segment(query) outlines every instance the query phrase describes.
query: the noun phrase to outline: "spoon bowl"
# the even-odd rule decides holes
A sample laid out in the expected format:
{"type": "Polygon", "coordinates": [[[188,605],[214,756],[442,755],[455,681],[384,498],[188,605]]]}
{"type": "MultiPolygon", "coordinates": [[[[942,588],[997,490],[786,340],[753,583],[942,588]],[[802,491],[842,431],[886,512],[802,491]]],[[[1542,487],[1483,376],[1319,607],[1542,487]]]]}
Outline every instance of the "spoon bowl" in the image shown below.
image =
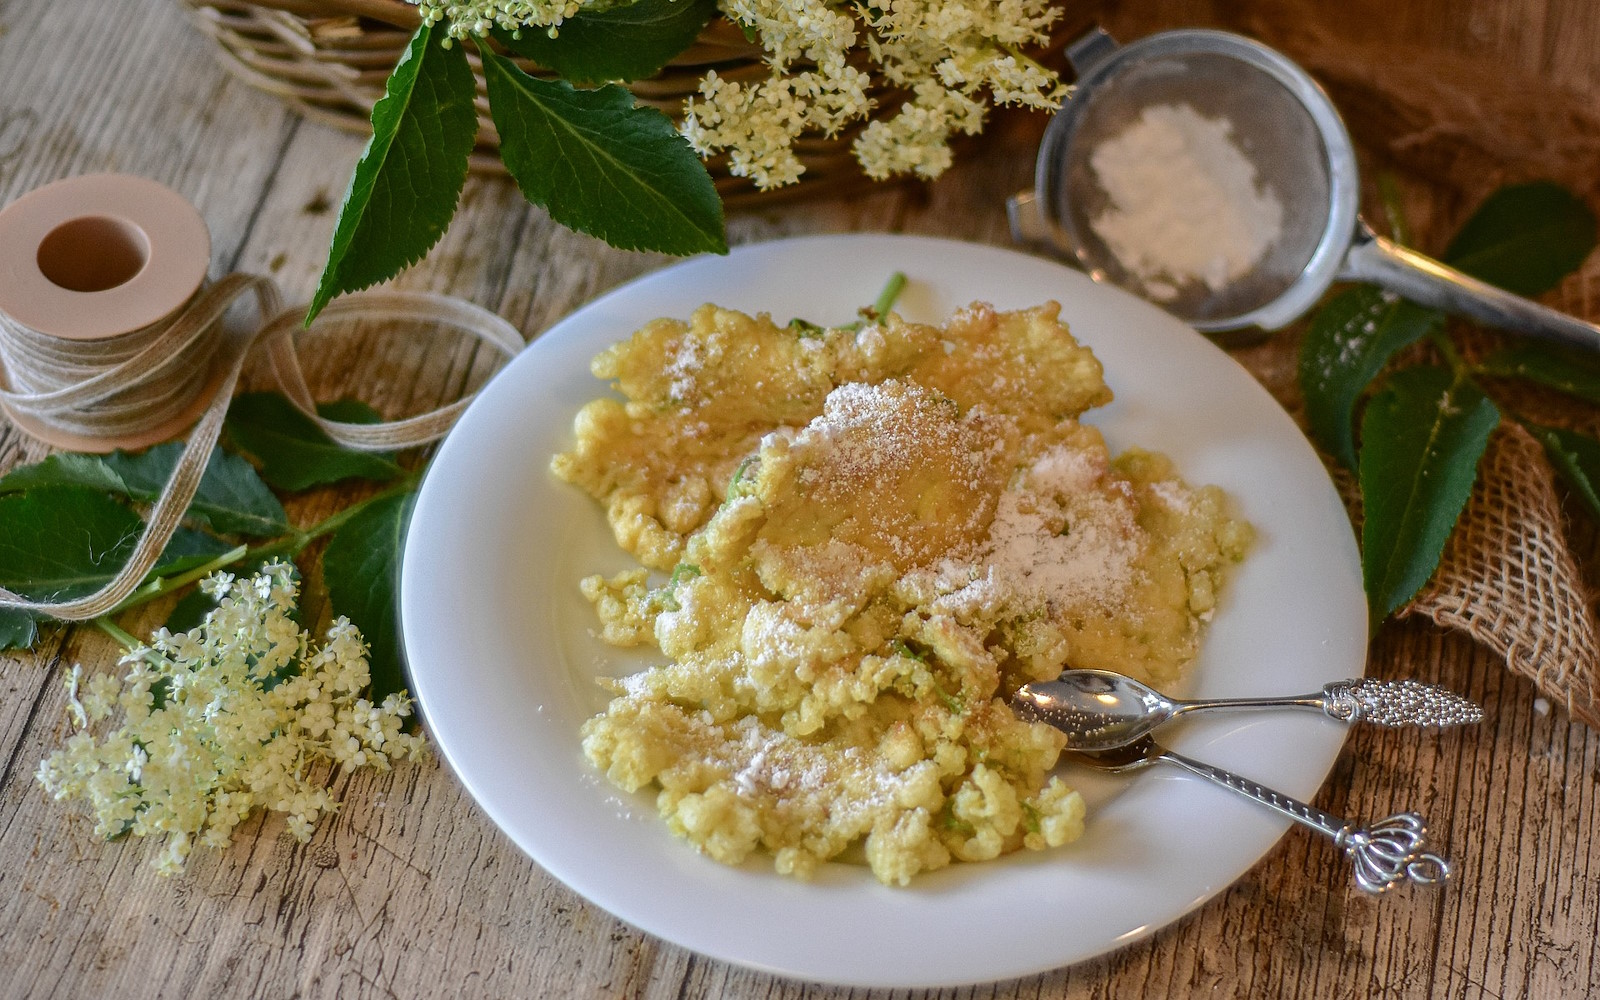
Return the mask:
{"type": "Polygon", "coordinates": [[[1083,669],[1066,671],[1055,680],[1026,684],[1013,695],[1012,704],[1025,718],[1048,723],[1063,732],[1067,738],[1066,749],[1079,752],[1105,751],[1131,744],[1171,719],[1178,709],[1175,702],[1131,677],[1108,671],[1083,669]]]}

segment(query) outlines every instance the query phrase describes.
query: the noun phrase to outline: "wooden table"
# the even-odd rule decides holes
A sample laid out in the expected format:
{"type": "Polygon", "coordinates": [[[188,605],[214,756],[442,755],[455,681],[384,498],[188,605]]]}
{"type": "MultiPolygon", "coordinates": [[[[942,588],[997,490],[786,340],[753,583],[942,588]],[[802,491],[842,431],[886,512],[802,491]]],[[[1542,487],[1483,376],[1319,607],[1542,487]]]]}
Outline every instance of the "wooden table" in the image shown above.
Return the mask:
{"type": "MultiPolygon", "coordinates": [[[[39,760],[66,737],[62,676],[75,663],[107,668],[116,649],[94,629],[56,631],[33,654],[0,656],[0,996],[316,996],[841,997],[867,994],[778,979],[705,959],[645,936],[588,904],[546,875],[497,831],[443,766],[431,764],[336,779],[345,808],[300,847],[276,819],[248,821],[228,851],[198,851],[183,875],[164,881],[149,867],[154,845],[99,843],[77,810],[47,800],[31,777],[39,760]]],[[[1431,816],[1460,874],[1444,891],[1403,891],[1377,901],[1358,894],[1329,844],[1293,832],[1241,881],[1187,919],[1117,953],[1035,978],[940,992],[945,997],[1576,997],[1600,986],[1600,735],[1537,702],[1535,690],[1467,640],[1421,625],[1385,627],[1373,647],[1371,673],[1443,682],[1482,701],[1489,714],[1480,729],[1428,741],[1377,730],[1353,734],[1317,804],[1342,815],[1379,816],[1402,802],[1431,816]]],[[[359,140],[299,120],[276,102],[226,77],[171,0],[122,0],[117,4],[14,0],[0,8],[0,202],[59,177],[103,169],[163,180],[198,204],[213,230],[213,274],[241,269],[271,274],[293,298],[309,294],[359,140]]],[[[1438,50],[1600,97],[1599,18],[1588,0],[1480,0],[1408,4],[1150,0],[1105,4],[1105,18],[1127,38],[1162,25],[1209,22],[1248,27],[1310,56],[1307,38],[1438,50]]],[[[666,261],[617,251],[554,226],[502,181],[473,179],[446,240],[403,284],[460,295],[498,311],[531,336],[605,289],[666,261]]],[[[732,219],[734,242],[847,230],[909,231],[1006,244],[1002,198],[1029,183],[1037,120],[1000,126],[982,151],[928,189],[887,189],[853,200],[794,204],[732,219]]],[[[458,344],[341,341],[311,353],[311,377],[319,399],[355,394],[394,416],[436,405],[485,375],[485,362],[458,344]]],[[[1425,222],[1454,224],[1462,214],[1461,193],[1413,186],[1425,222]]],[[[0,468],[40,458],[46,450],[0,425],[0,468]]],[[[298,504],[290,513],[309,522],[348,498],[331,492],[298,504]]],[[[1282,353],[1251,358],[1269,383],[1283,383],[1282,353]]]]}

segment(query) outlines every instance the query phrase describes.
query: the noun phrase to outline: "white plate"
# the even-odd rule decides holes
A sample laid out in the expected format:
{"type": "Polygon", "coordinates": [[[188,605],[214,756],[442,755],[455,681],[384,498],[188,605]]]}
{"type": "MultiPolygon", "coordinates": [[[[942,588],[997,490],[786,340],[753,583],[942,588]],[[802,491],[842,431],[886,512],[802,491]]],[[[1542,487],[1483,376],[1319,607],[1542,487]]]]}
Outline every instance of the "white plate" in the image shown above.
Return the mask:
{"type": "MultiPolygon", "coordinates": [[[[684,316],[704,302],[824,323],[849,321],[897,268],[911,279],[897,308],[910,318],[934,322],[975,299],[1012,309],[1056,298],[1073,332],[1102,358],[1117,402],[1089,416],[1116,449],[1137,443],[1171,454],[1188,481],[1219,483],[1235,497],[1259,534],[1256,546],[1234,581],[1193,672],[1197,695],[1297,693],[1364,672],[1366,623],[1357,552],[1346,515],[1323,468],[1291,420],[1245,370],[1194,331],[1140,300],[1051,262],[993,247],[905,236],[819,236],[744,247],[723,258],[701,257],[646,276],[585,306],[540,337],[491,382],[445,441],[423,484],[406,543],[400,610],[414,688],[441,753],[492,819],[541,866],[596,904],[649,933],[718,959],[803,979],[864,986],[943,986],[1024,975],[1082,960],[1151,934],[1227,887],[1271,847],[1288,825],[1267,810],[1170,768],[1091,783],[1088,833],[1074,846],[920,875],[909,888],[881,887],[864,868],[835,863],[809,884],[778,877],[763,856],[738,869],[718,865],[667,832],[648,795],[624,796],[598,777],[579,750],[579,724],[606,704],[592,677],[631,671],[648,661],[603,646],[576,583],[583,575],[626,567],[594,502],[548,473],[549,456],[569,446],[574,411],[606,389],[587,373],[591,356],[658,315],[684,316]]],[[[1320,787],[1342,743],[1343,727],[1310,713],[1200,719],[1170,734],[1173,745],[1306,799],[1320,787]]]]}

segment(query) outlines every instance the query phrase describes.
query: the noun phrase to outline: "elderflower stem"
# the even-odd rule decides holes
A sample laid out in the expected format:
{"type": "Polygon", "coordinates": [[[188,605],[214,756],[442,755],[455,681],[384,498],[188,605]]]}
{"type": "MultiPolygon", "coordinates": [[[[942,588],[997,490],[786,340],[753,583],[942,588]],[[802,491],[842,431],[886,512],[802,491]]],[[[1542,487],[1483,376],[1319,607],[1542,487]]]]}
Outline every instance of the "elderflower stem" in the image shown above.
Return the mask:
{"type": "Polygon", "coordinates": [[[1473,367],[1464,360],[1447,334],[1441,329],[1435,329],[1430,336],[1430,341],[1444,358],[1457,382],[1473,382],[1473,367]]]}
{"type": "MultiPolygon", "coordinates": [[[[255,547],[238,546],[199,567],[168,577],[159,577],[142,586],[106,615],[118,614],[172,592],[229,566],[264,562],[274,557],[295,558],[314,541],[335,531],[374,503],[414,490],[420,479],[420,473],[411,473],[389,488],[333,514],[307,529],[296,529],[282,537],[255,547]]],[[[106,616],[93,620],[104,629],[109,625],[115,628],[106,616]]],[[[124,637],[128,634],[117,629],[124,637]]]]}
{"type": "Polygon", "coordinates": [[[904,289],[907,279],[903,272],[897,271],[890,276],[873,305],[874,313],[880,320],[888,314],[904,289]]]}
{"type": "Polygon", "coordinates": [[[903,272],[896,271],[891,274],[871,307],[865,307],[858,311],[863,318],[847,325],[843,329],[859,330],[869,322],[881,322],[888,314],[904,289],[907,279],[903,272]]]}
{"type": "Polygon", "coordinates": [[[108,615],[92,619],[92,623],[114,639],[128,652],[140,650],[140,658],[146,662],[158,667],[165,666],[165,661],[161,654],[150,648],[133,635],[119,626],[108,615]]]}
{"type": "Polygon", "coordinates": [[[247,554],[248,546],[241,545],[194,569],[168,577],[159,577],[142,586],[109,611],[107,615],[117,614],[126,609],[144,603],[201,579],[216,571],[236,562],[247,554]]]}
{"type": "Polygon", "coordinates": [[[290,548],[275,548],[283,543],[271,543],[251,552],[251,556],[262,557],[278,554],[293,556],[299,555],[310,543],[337,530],[367,508],[381,501],[415,490],[420,480],[420,473],[410,473],[393,486],[333,514],[309,528],[297,533],[284,541],[294,543],[290,548]]]}
{"type": "Polygon", "coordinates": [[[140,647],[142,643],[131,634],[119,626],[107,616],[102,616],[91,620],[95,625],[122,644],[125,649],[132,650],[140,647]]]}

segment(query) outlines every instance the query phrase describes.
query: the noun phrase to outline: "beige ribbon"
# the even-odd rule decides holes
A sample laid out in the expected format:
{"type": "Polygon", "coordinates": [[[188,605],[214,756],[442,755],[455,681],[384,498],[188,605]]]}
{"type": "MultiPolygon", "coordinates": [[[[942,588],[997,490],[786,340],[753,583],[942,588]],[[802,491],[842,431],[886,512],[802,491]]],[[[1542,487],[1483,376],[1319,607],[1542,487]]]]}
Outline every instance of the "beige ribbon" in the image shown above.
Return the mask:
{"type": "MultiPolygon", "coordinates": [[[[441,438],[474,397],[469,396],[423,414],[383,424],[352,424],[321,418],[304,377],[293,339],[306,307],[281,308],[281,295],[270,279],[235,273],[198,292],[176,317],[107,341],[69,341],[31,330],[0,312],[0,354],[12,387],[0,396],[14,411],[52,427],[85,436],[126,434],[157,425],[190,403],[214,370],[224,373],[213,398],[194,426],[126,566],[94,594],[65,601],[35,601],[0,587],[0,608],[20,609],[62,620],[86,620],[112,611],[141,584],[176,531],[200,483],[248,355],[255,346],[266,349],[279,385],[293,404],[337,443],[356,450],[377,451],[417,446],[441,438]],[[253,291],[264,323],[242,330],[214,332],[239,298],[253,291]]],[[[311,329],[358,321],[439,324],[476,336],[508,358],[525,346],[520,333],[501,317],[465,301],[429,293],[370,292],[335,300],[318,317],[311,329]]]]}

